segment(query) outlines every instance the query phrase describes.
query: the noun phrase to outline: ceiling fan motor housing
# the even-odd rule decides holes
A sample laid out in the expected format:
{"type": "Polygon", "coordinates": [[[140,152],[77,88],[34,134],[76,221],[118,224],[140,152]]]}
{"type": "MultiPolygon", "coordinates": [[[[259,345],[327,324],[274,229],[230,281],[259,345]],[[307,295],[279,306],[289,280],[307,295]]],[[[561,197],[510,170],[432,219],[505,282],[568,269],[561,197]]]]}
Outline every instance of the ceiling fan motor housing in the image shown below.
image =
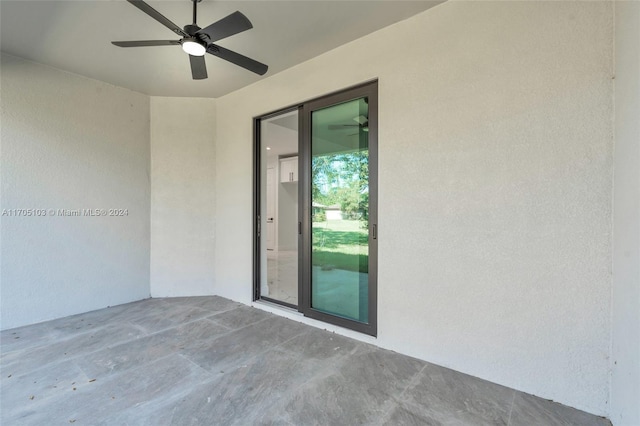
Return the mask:
{"type": "Polygon", "coordinates": [[[189,24],[184,26],[184,31],[188,34],[192,36],[194,36],[198,30],[199,31],[201,29],[198,25],[194,24],[189,24]]]}

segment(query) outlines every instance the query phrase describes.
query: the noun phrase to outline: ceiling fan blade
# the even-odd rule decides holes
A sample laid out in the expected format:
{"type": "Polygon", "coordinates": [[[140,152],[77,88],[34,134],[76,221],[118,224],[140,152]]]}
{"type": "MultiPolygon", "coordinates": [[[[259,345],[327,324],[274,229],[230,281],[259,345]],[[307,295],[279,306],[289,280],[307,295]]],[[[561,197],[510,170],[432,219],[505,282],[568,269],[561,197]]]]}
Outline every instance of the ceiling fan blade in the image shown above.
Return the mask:
{"type": "Polygon", "coordinates": [[[253,28],[252,24],[246,16],[240,12],[237,11],[208,26],[197,31],[196,34],[206,34],[209,38],[211,43],[230,36],[253,28]]]}
{"type": "Polygon", "coordinates": [[[171,30],[175,33],[183,37],[187,37],[189,35],[174,23],[143,1],[141,0],[126,0],[130,3],[151,17],[165,26],[171,30]]]}
{"type": "Polygon", "coordinates": [[[207,49],[208,53],[218,57],[260,75],[264,75],[268,71],[268,66],[252,59],[230,50],[211,44],[207,49]]]}
{"type": "Polygon", "coordinates": [[[339,130],[347,128],[357,127],[361,127],[360,126],[359,124],[330,124],[332,125],[328,125],[328,129],[331,130],[339,130]]]}
{"type": "Polygon", "coordinates": [[[116,46],[123,47],[138,47],[157,46],[180,45],[180,41],[168,40],[144,40],[140,41],[113,41],[112,44],[116,46]]]}
{"type": "Polygon", "coordinates": [[[205,79],[208,77],[206,67],[204,56],[197,56],[189,55],[190,62],[193,80],[198,80],[205,79]]]}

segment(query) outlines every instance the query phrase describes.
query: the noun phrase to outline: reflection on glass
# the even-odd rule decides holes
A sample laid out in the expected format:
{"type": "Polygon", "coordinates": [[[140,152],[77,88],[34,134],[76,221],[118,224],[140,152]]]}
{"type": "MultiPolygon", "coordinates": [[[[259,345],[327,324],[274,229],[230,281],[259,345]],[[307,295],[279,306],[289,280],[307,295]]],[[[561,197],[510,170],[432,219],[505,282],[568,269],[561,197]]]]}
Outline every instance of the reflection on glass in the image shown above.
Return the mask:
{"type": "Polygon", "coordinates": [[[298,305],[298,112],[294,111],[261,121],[260,151],[261,195],[260,217],[261,233],[261,296],[296,306],[298,305]]]}
{"type": "Polygon", "coordinates": [[[368,127],[368,106],[366,97],[314,111],[312,115],[312,135],[311,142],[312,164],[312,268],[311,305],[315,309],[364,323],[368,323],[368,251],[369,174],[368,127]]]}

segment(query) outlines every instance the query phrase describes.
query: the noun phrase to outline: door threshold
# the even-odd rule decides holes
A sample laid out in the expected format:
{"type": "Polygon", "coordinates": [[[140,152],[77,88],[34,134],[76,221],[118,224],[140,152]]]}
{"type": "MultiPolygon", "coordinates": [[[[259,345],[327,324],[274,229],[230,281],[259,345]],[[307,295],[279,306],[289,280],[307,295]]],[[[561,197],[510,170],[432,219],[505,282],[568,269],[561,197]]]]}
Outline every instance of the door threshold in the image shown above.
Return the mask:
{"type": "Polygon", "coordinates": [[[299,316],[303,316],[303,314],[299,312],[296,308],[277,303],[268,300],[260,299],[253,302],[251,306],[256,307],[263,308],[261,307],[280,310],[284,312],[291,313],[299,316]]]}
{"type": "Polygon", "coordinates": [[[357,340],[368,344],[379,345],[376,337],[365,334],[346,328],[304,316],[302,313],[293,308],[285,306],[264,300],[257,300],[251,303],[252,307],[295,321],[320,329],[357,340]]]}

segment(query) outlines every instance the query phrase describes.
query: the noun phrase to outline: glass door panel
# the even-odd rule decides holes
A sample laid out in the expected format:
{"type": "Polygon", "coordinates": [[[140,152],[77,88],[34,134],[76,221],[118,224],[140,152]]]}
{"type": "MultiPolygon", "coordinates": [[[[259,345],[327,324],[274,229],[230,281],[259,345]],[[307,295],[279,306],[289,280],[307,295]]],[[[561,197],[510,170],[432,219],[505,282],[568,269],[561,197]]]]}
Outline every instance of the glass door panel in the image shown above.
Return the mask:
{"type": "Polygon", "coordinates": [[[363,323],[369,323],[369,123],[369,108],[367,96],[310,112],[311,114],[311,308],[332,315],[363,323]]]}
{"type": "Polygon", "coordinates": [[[260,181],[260,266],[260,294],[262,298],[297,308],[299,288],[298,269],[299,254],[298,247],[298,192],[298,111],[296,110],[262,120],[260,124],[260,181]]]}

